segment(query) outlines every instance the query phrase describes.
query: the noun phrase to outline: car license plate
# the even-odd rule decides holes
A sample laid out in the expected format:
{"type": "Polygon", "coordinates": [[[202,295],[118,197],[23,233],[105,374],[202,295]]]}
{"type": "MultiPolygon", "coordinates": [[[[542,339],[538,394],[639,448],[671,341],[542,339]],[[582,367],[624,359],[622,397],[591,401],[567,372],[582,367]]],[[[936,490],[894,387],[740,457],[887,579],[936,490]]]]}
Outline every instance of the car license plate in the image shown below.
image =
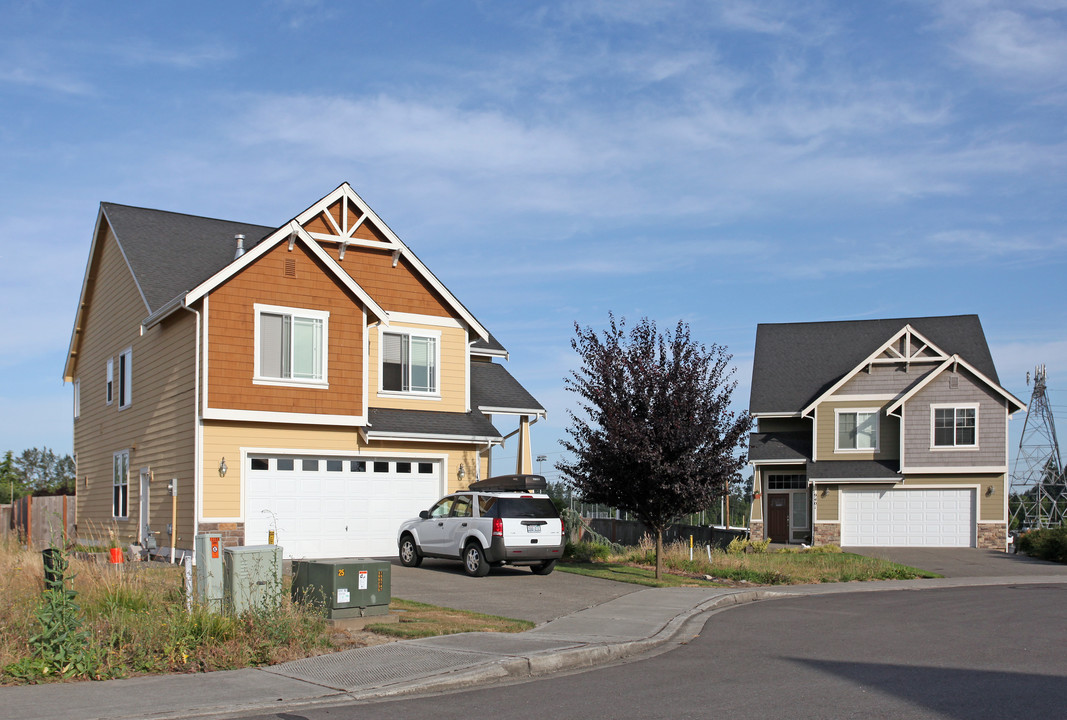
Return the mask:
{"type": "Polygon", "coordinates": [[[529,533],[541,533],[541,525],[527,525],[529,533]]]}

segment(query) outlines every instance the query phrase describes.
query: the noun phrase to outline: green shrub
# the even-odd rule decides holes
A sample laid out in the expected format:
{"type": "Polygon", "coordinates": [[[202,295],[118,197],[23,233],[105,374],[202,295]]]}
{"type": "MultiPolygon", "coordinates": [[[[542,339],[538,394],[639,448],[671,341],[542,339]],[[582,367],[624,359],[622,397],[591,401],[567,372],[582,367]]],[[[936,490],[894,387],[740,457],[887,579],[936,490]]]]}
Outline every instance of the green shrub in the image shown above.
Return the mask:
{"type": "Polygon", "coordinates": [[[739,554],[747,552],[756,553],[765,553],[770,545],[770,539],[755,541],[736,536],[727,546],[726,551],[729,554],[739,554]]]}
{"type": "Polygon", "coordinates": [[[606,545],[587,541],[583,541],[576,543],[567,542],[564,557],[577,562],[594,562],[603,561],[608,558],[610,551],[610,547],[606,545]]]}
{"type": "Polygon", "coordinates": [[[1020,536],[1017,541],[1018,551],[1039,559],[1063,563],[1067,563],[1067,527],[1032,530],[1020,536]]]}

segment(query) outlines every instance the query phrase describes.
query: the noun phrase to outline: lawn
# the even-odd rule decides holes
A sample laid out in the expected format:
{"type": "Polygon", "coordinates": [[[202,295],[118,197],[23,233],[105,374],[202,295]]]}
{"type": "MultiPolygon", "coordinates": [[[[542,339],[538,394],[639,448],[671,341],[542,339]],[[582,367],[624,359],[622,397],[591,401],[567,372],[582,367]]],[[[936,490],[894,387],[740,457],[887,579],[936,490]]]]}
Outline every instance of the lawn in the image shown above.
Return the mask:
{"type": "Polygon", "coordinates": [[[337,631],[328,626],[322,609],[291,602],[286,591],[278,606],[234,615],[215,613],[195,605],[191,613],[186,611],[182,567],[159,563],[133,563],[117,566],[70,558],[64,590],[45,592],[42,552],[25,550],[14,542],[0,540],[0,573],[6,580],[0,587],[0,685],[78,678],[110,679],[149,674],[198,672],[274,664],[342,649],[380,644],[407,637],[423,637],[460,632],[519,632],[533,627],[531,623],[393,599],[390,609],[401,614],[400,624],[374,626],[358,632],[337,631]]]}
{"type": "Polygon", "coordinates": [[[932,578],[939,575],[880,559],[845,553],[835,546],[780,551],[768,550],[765,544],[749,544],[747,553],[740,545],[733,545],[733,551],[713,550],[709,555],[705,549],[695,549],[692,561],[688,545],[684,543],[671,544],[664,547],[664,578],[658,582],[654,577],[655,553],[651,543],[647,540],[635,548],[623,548],[616,553],[603,546],[575,548],[575,560],[558,564],[557,570],[656,587],[808,584],[897,579],[932,578]]]}

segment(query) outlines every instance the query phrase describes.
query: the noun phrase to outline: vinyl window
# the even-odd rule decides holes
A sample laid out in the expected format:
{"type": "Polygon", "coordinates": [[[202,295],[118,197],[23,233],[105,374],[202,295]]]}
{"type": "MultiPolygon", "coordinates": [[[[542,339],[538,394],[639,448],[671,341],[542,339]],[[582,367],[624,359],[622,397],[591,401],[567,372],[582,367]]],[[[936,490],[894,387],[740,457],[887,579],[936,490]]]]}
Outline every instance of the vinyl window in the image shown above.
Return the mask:
{"type": "Polygon", "coordinates": [[[437,394],[439,385],[439,337],[426,334],[383,332],[381,336],[381,389],[386,392],[437,394]]]}
{"type": "Polygon", "coordinates": [[[113,390],[114,368],[114,362],[113,358],[108,358],[106,368],[106,389],[105,396],[106,404],[109,405],[113,403],[113,390]]]}
{"type": "Polygon", "coordinates": [[[120,409],[127,407],[132,403],[132,349],[128,349],[119,354],[118,403],[120,409]]]}
{"type": "Polygon", "coordinates": [[[934,448],[966,447],[975,448],[978,442],[977,435],[978,408],[974,405],[969,406],[932,406],[932,439],[934,448]]]}
{"type": "Polygon", "coordinates": [[[125,450],[113,454],[113,517],[123,519],[128,517],[129,457],[129,451],[125,450]]]}
{"type": "Polygon", "coordinates": [[[298,385],[309,384],[325,386],[327,377],[328,339],[328,325],[329,313],[324,311],[307,310],[255,304],[256,318],[255,381],[264,384],[298,385]]]}
{"type": "Polygon", "coordinates": [[[878,432],[879,414],[878,410],[836,410],[836,449],[845,451],[862,450],[878,450],[878,432]]]}

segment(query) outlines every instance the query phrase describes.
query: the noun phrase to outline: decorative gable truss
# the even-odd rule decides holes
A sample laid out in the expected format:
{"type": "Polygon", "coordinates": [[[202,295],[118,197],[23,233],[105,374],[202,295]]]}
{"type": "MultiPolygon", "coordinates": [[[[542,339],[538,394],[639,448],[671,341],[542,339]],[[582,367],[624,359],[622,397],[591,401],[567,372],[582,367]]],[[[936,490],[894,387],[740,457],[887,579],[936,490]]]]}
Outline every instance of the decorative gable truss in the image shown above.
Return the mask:
{"type": "Polygon", "coordinates": [[[470,329],[477,340],[489,341],[489,332],[433,274],[346,182],[296,217],[294,221],[309,238],[317,242],[338,244],[338,258],[343,263],[348,247],[353,246],[392,251],[392,267],[397,266],[401,258],[408,262],[470,329]]]}
{"type": "Polygon", "coordinates": [[[801,412],[801,416],[808,417],[813,413],[816,406],[833,395],[858,374],[862,372],[870,372],[877,365],[902,365],[907,371],[914,365],[935,366],[948,360],[950,356],[915,330],[910,324],[904,327],[850,371],[843,376],[827,390],[817,397],[801,412]]]}

